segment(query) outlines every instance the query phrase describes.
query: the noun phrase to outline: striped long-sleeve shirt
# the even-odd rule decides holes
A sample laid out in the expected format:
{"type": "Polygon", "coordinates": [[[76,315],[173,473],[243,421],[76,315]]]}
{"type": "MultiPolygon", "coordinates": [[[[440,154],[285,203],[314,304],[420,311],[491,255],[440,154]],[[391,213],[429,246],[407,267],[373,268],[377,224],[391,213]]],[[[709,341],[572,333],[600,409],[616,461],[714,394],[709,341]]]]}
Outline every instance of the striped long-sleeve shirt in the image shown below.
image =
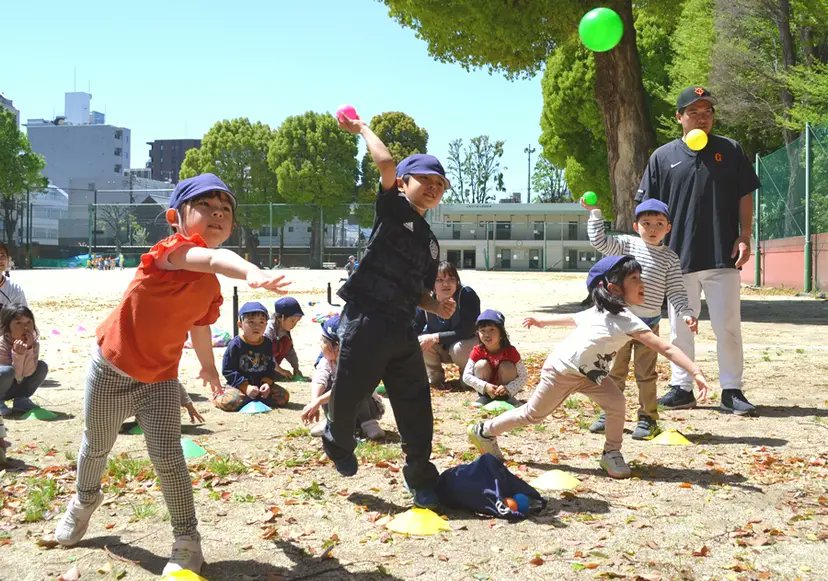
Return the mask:
{"type": "Polygon", "coordinates": [[[629,309],[640,318],[650,318],[660,316],[665,295],[681,317],[696,316],[689,304],[684,284],[678,255],[666,245],[653,246],[638,237],[627,235],[608,236],[605,231],[601,210],[591,210],[588,222],[588,236],[593,247],[604,255],[633,255],[642,267],[641,279],[644,283],[645,301],[643,305],[630,305],[629,309]]]}

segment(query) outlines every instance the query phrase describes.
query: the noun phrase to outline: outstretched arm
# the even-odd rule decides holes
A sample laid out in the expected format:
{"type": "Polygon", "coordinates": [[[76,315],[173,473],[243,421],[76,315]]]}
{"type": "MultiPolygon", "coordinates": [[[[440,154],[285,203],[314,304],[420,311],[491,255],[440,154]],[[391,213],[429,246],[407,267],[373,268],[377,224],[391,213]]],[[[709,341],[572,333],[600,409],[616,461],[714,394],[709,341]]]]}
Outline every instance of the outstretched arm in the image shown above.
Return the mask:
{"type": "Polygon", "coordinates": [[[631,335],[632,338],[663,355],[669,360],[684,369],[693,376],[694,381],[698,387],[701,401],[706,400],[710,388],[700,367],[695,363],[682,351],[671,343],[661,338],[651,331],[642,331],[631,335]]]}
{"type": "Polygon", "coordinates": [[[396,165],[388,149],[380,139],[362,119],[351,119],[344,115],[339,118],[339,123],[340,127],[349,133],[362,136],[365,141],[367,149],[371,156],[380,174],[382,189],[387,190],[391,189],[396,183],[396,165]]]}
{"type": "MultiPolygon", "coordinates": [[[[284,275],[263,271],[234,252],[221,248],[215,249],[192,245],[179,247],[166,256],[166,262],[173,269],[220,274],[232,278],[246,280],[250,288],[261,288],[277,292],[286,292],[283,288],[291,283],[284,281],[284,275]]],[[[159,267],[164,267],[163,262],[159,262],[159,267]]]]}
{"type": "Polygon", "coordinates": [[[541,318],[529,317],[525,318],[522,324],[526,329],[535,326],[540,328],[550,326],[576,326],[576,320],[572,315],[564,314],[558,315],[549,315],[541,318]]]}

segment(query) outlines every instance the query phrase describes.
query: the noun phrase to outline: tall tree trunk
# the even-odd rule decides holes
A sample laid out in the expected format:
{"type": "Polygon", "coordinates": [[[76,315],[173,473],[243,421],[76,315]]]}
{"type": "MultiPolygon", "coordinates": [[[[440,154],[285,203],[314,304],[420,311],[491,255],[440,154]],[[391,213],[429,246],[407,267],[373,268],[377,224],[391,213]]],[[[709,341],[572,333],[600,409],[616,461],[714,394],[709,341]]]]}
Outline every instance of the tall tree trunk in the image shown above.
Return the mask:
{"type": "Polygon", "coordinates": [[[596,69],[595,94],[602,113],[607,143],[608,163],[615,215],[615,228],[621,231],[631,231],[634,206],[634,196],[650,155],[656,144],[655,134],[647,112],[639,55],[637,51],[631,0],[609,0],[603,3],[617,12],[622,18],[624,25],[624,34],[619,44],[613,50],[595,54],[596,69]]]}
{"type": "Polygon", "coordinates": [[[322,222],[318,211],[315,212],[311,222],[312,228],[310,246],[310,269],[322,269],[321,250],[322,222]]]}

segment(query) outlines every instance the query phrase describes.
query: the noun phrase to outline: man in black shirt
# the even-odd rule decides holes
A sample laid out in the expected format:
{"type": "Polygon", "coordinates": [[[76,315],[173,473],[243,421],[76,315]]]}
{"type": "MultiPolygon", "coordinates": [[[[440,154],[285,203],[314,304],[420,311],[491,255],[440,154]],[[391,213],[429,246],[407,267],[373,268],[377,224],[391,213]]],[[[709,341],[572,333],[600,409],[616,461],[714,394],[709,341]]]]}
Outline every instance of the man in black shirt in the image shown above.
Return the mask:
{"type": "Polygon", "coordinates": [[[352,476],[359,467],[353,452],[355,445],[353,430],[356,407],[383,380],[396,420],[406,461],[403,472],[406,483],[413,493],[416,507],[434,508],[439,504],[435,491],[439,472],[430,461],[433,430],[433,420],[429,384],[418,340],[412,324],[417,306],[445,318],[451,317],[457,305],[452,298],[439,301],[429,294],[435,282],[439,257],[439,245],[423,215],[438,205],[449,184],[438,158],[424,154],[416,154],[403,159],[396,168],[387,148],[363,121],[342,116],[338,123],[349,133],[362,135],[381,176],[381,188],[376,201],[374,225],[364,257],[337,294],[346,301],[339,328],[340,352],[330,407],[330,420],[323,435],[323,448],[341,475],[352,476]]]}
{"type": "MultiPolygon", "coordinates": [[[[749,259],[753,209],[752,192],[759,187],[759,180],[738,141],[712,134],[715,99],[704,87],[688,87],[678,96],[676,118],[683,128],[683,136],[660,147],[651,156],[636,196],[637,201],[653,198],[664,202],[669,206],[672,230],[667,239],[670,247],[679,255],[685,284],[691,308],[699,313],[701,292],[705,295],[712,327],[716,336],[723,410],[739,415],[753,415],[756,410],[743,393],[743,355],[740,312],[740,278],[738,269],[749,259]],[[707,145],[698,151],[692,150],[684,140],[693,129],[701,129],[708,137],[707,145]]],[[[658,401],[667,409],[683,409],[696,407],[692,378],[673,364],[670,391],[658,401]]],[[[672,342],[691,358],[695,357],[693,336],[670,305],[669,310],[672,342]]]]}

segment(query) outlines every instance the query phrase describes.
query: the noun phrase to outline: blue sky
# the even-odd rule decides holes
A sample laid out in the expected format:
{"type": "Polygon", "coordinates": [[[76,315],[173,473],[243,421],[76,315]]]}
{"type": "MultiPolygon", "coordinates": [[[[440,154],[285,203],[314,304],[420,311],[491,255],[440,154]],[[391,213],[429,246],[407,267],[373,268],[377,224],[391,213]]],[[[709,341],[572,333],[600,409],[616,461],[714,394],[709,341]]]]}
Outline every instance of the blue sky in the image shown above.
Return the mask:
{"type": "Polygon", "coordinates": [[[385,5],[373,0],[234,1],[156,0],[117,2],[92,0],[74,4],[50,0],[43,2],[12,2],[3,8],[4,29],[0,45],[5,56],[0,72],[0,89],[20,110],[22,120],[63,114],[64,91],[91,91],[92,109],[105,112],[108,123],[132,129],[132,166],[142,167],[148,158],[147,140],[202,137],[216,120],[243,116],[278,127],[286,117],[309,111],[334,111],[341,103],[352,103],[364,119],[384,111],[403,110],[429,131],[429,151],[444,160],[449,140],[485,134],[506,141],[504,161],[507,192],[527,191],[527,144],[536,147],[531,164],[541,152],[538,144],[541,107],[540,77],[514,82],[482,70],[467,72],[457,64],[442,64],[429,57],[425,43],[389,18],[385,5]]]}

